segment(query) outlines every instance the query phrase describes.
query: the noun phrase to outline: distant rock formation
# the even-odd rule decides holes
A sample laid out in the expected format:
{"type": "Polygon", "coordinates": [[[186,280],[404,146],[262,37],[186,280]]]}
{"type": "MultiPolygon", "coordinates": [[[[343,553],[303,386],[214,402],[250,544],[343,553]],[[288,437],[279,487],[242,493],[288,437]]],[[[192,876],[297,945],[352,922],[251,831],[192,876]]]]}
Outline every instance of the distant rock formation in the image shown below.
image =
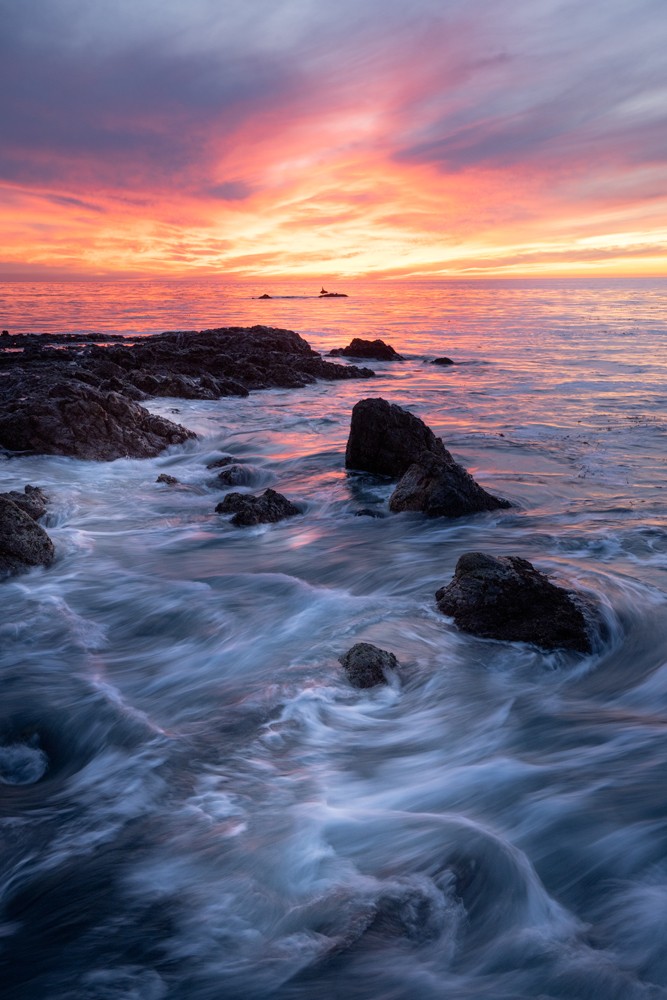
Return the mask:
{"type": "Polygon", "coordinates": [[[36,523],[32,516],[5,495],[0,495],[0,578],[20,573],[37,566],[47,566],[51,564],[55,556],[53,543],[44,529],[36,523]]]}
{"type": "Polygon", "coordinates": [[[271,489],[267,489],[262,495],[257,496],[235,492],[230,493],[216,506],[215,511],[222,514],[234,514],[230,522],[236,526],[250,526],[262,523],[274,523],[302,513],[297,507],[281,494],[271,489]]]}
{"type": "Polygon", "coordinates": [[[393,653],[383,650],[372,644],[364,642],[360,642],[351,647],[339,660],[345,671],[349,681],[353,686],[363,689],[387,683],[387,675],[389,671],[395,671],[399,665],[397,659],[393,653]]]}
{"type": "Polygon", "coordinates": [[[487,493],[462,466],[456,463],[439,438],[419,418],[400,407],[381,398],[368,398],[360,401],[353,408],[345,459],[346,468],[401,478],[388,503],[391,511],[420,511],[430,516],[457,517],[511,506],[508,501],[487,493]]]}
{"type": "Polygon", "coordinates": [[[329,351],[329,356],[346,356],[367,359],[372,359],[386,361],[404,360],[402,356],[395,351],[391,346],[379,339],[371,341],[358,338],[353,338],[350,344],[343,348],[335,348],[329,351]]]}
{"type": "Polygon", "coordinates": [[[438,590],[435,595],[438,608],[442,613],[451,616],[461,630],[485,638],[531,643],[547,650],[562,648],[584,653],[592,652],[592,636],[600,627],[599,614],[588,598],[555,585],[525,559],[513,556],[496,557],[477,551],[461,556],[456,566],[453,580],[446,586],[438,590]]]}

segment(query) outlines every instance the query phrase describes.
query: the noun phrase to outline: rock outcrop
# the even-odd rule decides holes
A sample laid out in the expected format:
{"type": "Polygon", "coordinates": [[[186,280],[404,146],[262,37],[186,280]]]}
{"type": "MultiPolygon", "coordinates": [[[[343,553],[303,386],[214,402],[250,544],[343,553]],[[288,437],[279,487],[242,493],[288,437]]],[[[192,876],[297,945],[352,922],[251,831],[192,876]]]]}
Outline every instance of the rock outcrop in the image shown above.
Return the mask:
{"type": "Polygon", "coordinates": [[[435,596],[438,608],[443,613],[452,617],[461,630],[485,638],[531,643],[547,650],[562,648],[584,653],[593,651],[592,637],[600,628],[600,615],[589,599],[554,584],[526,560],[519,557],[496,557],[478,552],[464,554],[458,561],[453,579],[448,585],[438,590],[435,596]]]}
{"type": "Polygon", "coordinates": [[[55,555],[53,543],[46,532],[32,517],[6,496],[0,496],[0,577],[12,575],[23,572],[33,567],[50,565],[55,555]]]}
{"type": "Polygon", "coordinates": [[[23,493],[16,491],[11,491],[0,494],[0,498],[10,500],[30,517],[34,520],[37,520],[46,514],[48,501],[48,497],[39,486],[25,485],[23,493]]]}
{"type": "Polygon", "coordinates": [[[342,356],[387,361],[404,360],[402,356],[395,351],[394,348],[379,339],[371,341],[359,338],[353,338],[350,344],[343,348],[336,348],[329,351],[329,356],[342,356]]]}
{"type": "Polygon", "coordinates": [[[359,642],[338,659],[345,671],[349,681],[354,686],[362,689],[388,683],[387,675],[389,671],[395,671],[398,667],[398,662],[395,655],[372,644],[364,642],[359,642]]]}
{"type": "Polygon", "coordinates": [[[250,526],[262,523],[273,523],[302,513],[297,507],[281,494],[271,489],[267,489],[262,495],[257,496],[235,492],[230,493],[216,506],[215,511],[222,514],[234,514],[230,522],[236,526],[250,526]]]}
{"type": "Polygon", "coordinates": [[[392,511],[421,511],[430,516],[459,516],[508,507],[510,502],[487,493],[454,458],[421,419],[404,409],[381,398],[369,398],[359,401],[353,408],[345,459],[346,468],[401,478],[388,504],[392,511]]]}

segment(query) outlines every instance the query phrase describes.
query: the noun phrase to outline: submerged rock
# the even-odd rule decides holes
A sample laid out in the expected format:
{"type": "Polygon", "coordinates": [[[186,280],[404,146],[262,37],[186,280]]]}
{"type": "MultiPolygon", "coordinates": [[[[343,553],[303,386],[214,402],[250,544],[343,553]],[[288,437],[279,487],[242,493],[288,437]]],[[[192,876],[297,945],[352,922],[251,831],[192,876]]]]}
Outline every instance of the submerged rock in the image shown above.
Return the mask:
{"type": "Polygon", "coordinates": [[[421,511],[430,516],[457,516],[508,507],[510,502],[487,493],[454,458],[421,419],[404,409],[381,398],[369,398],[359,401],[353,408],[345,459],[345,467],[382,475],[402,477],[390,499],[391,511],[421,511]]]}
{"type": "Polygon", "coordinates": [[[220,486],[243,486],[258,485],[258,481],[263,477],[261,471],[254,466],[249,464],[239,464],[236,463],[224,466],[217,476],[215,482],[220,486]]]}
{"type": "Polygon", "coordinates": [[[363,689],[388,683],[387,672],[398,669],[398,661],[394,654],[366,642],[359,642],[338,659],[344,669],[351,684],[356,687],[363,689]]]}
{"type": "Polygon", "coordinates": [[[438,608],[441,612],[452,617],[459,629],[484,638],[526,642],[548,650],[563,648],[585,653],[592,652],[592,635],[599,626],[599,614],[588,598],[553,584],[527,560],[519,557],[496,557],[478,552],[462,555],[456,566],[454,577],[450,584],[438,590],[435,595],[438,608]]]}
{"type": "Polygon", "coordinates": [[[450,357],[442,356],[434,359],[430,361],[431,364],[443,366],[450,366],[456,364],[450,357]]]}
{"type": "Polygon", "coordinates": [[[179,480],[175,477],[165,473],[161,473],[156,479],[156,483],[164,484],[170,486],[179,484],[179,480]]]}
{"type": "Polygon", "coordinates": [[[329,356],[344,356],[387,361],[404,360],[402,356],[395,351],[395,349],[380,339],[371,341],[359,338],[353,338],[350,344],[343,348],[335,348],[329,351],[329,356]]]}
{"type": "Polygon", "coordinates": [[[45,530],[27,513],[5,496],[0,496],[0,576],[7,576],[23,572],[35,566],[49,566],[55,557],[54,545],[45,530]]]}
{"type": "Polygon", "coordinates": [[[302,513],[297,507],[281,494],[271,489],[267,489],[262,495],[258,496],[234,492],[229,494],[216,506],[215,512],[225,514],[232,514],[231,523],[237,526],[250,526],[262,523],[274,523],[302,513]]]}

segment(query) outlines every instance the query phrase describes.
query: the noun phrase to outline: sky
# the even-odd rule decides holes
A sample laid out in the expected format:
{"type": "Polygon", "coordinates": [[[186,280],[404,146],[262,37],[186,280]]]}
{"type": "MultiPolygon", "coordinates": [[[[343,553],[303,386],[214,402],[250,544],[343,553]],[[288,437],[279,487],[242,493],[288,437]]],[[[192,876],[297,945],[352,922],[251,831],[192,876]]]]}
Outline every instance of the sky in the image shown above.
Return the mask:
{"type": "Polygon", "coordinates": [[[667,3],[663,0],[280,0],[0,0],[0,279],[238,275],[425,277],[667,274],[667,3]]]}

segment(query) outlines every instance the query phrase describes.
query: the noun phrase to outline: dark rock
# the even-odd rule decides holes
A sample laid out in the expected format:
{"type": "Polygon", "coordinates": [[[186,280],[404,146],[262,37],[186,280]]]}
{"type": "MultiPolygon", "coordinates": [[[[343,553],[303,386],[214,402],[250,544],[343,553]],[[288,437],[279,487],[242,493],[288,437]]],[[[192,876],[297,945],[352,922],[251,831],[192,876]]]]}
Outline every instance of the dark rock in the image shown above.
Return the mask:
{"type": "Polygon", "coordinates": [[[599,613],[587,598],[555,585],[526,560],[519,557],[496,557],[474,551],[463,555],[458,561],[452,582],[436,592],[437,606],[441,612],[452,617],[460,629],[481,637],[531,643],[547,650],[562,648],[587,653],[592,651],[592,635],[600,626],[599,613]]]}
{"type": "Polygon", "coordinates": [[[359,642],[338,659],[344,669],[351,684],[358,688],[369,688],[381,684],[387,684],[387,671],[398,669],[398,662],[394,654],[379,648],[369,643],[359,642]]]}
{"type": "Polygon", "coordinates": [[[217,484],[221,486],[247,486],[256,484],[261,475],[260,470],[251,465],[236,464],[232,464],[224,467],[217,477],[217,484]]]}
{"type": "Polygon", "coordinates": [[[370,341],[359,338],[354,338],[346,348],[336,348],[329,351],[329,356],[345,356],[379,360],[385,361],[404,360],[391,346],[379,339],[370,341]]]}
{"type": "Polygon", "coordinates": [[[83,383],[72,381],[52,385],[47,399],[37,391],[34,395],[8,401],[0,410],[0,445],[8,450],[65,455],[94,460],[111,460],[123,457],[137,458],[154,457],[170,445],[180,444],[197,436],[183,427],[151,413],[138,404],[116,393],[103,393],[83,383]]]}
{"type": "Polygon", "coordinates": [[[249,526],[261,523],[273,523],[302,513],[297,507],[281,494],[271,489],[267,489],[261,496],[256,496],[234,492],[227,495],[215,508],[217,513],[232,514],[231,523],[237,526],[249,526]]]}
{"type": "Polygon", "coordinates": [[[0,497],[4,498],[11,501],[35,521],[45,515],[47,508],[48,498],[41,488],[30,485],[25,485],[23,494],[17,491],[12,491],[0,493],[0,497]]]}
{"type": "Polygon", "coordinates": [[[429,516],[458,516],[511,506],[509,502],[491,495],[481,488],[462,466],[457,463],[438,437],[419,418],[400,407],[381,398],[368,398],[358,402],[353,408],[345,461],[346,467],[382,475],[402,477],[391,497],[389,506],[392,511],[423,511],[429,516]]]}
{"type": "Polygon", "coordinates": [[[51,565],[55,555],[53,543],[45,531],[33,518],[10,499],[0,495],[0,577],[23,572],[32,567],[51,565]]]}
{"type": "Polygon", "coordinates": [[[210,470],[227,466],[241,461],[232,455],[224,455],[207,464],[206,468],[210,470]]]}
{"type": "Polygon", "coordinates": [[[352,411],[350,432],[346,449],[345,464],[347,468],[393,477],[401,477],[411,465],[427,453],[441,459],[451,458],[442,443],[424,423],[421,419],[395,404],[391,404],[382,398],[365,398],[356,403],[352,411]]]}
{"type": "Polygon", "coordinates": [[[458,517],[480,512],[511,507],[507,500],[493,496],[484,490],[465,469],[448,454],[446,458],[439,458],[425,452],[420,460],[409,467],[400,480],[389,501],[389,508],[392,512],[413,511],[423,512],[428,516],[458,517]]]}
{"type": "Polygon", "coordinates": [[[265,293],[261,295],[257,298],[264,300],[273,298],[269,295],[269,294],[265,293]]]}
{"type": "Polygon", "coordinates": [[[156,483],[161,483],[167,485],[178,485],[179,481],[176,477],[163,473],[156,478],[156,483]]]}
{"type": "Polygon", "coordinates": [[[444,356],[431,360],[430,364],[446,366],[454,365],[456,363],[448,357],[444,356]]]}
{"type": "Polygon", "coordinates": [[[355,516],[359,517],[362,516],[367,516],[376,519],[382,519],[385,515],[380,511],[369,508],[361,508],[355,512],[355,516]]]}

